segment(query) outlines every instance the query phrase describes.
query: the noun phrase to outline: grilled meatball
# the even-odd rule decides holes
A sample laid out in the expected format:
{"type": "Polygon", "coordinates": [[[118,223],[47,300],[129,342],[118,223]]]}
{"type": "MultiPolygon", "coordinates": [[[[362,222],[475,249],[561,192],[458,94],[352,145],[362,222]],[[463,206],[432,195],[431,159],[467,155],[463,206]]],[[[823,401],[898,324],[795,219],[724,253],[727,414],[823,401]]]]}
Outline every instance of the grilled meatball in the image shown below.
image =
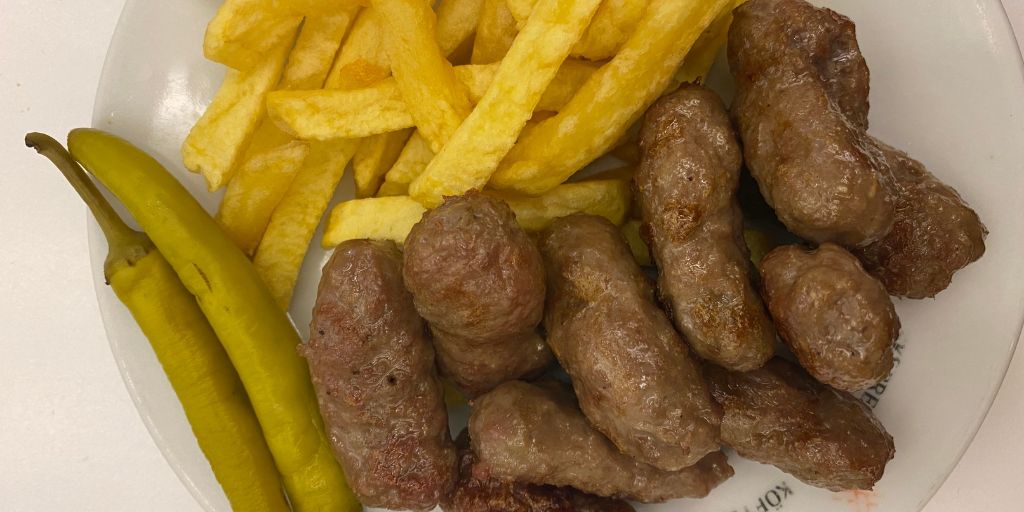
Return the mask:
{"type": "Polygon", "coordinates": [[[806,370],[819,381],[845,391],[858,391],[874,385],[888,376],[893,366],[893,348],[900,326],[893,304],[883,285],[865,271],[856,257],[837,245],[825,243],[816,250],[808,252],[798,246],[792,245],[776,248],[763,259],[760,267],[765,298],[781,336],[806,370]]]}
{"type": "Polygon", "coordinates": [[[402,281],[401,254],[393,243],[356,240],[339,244],[323,272],[311,325],[311,341],[299,349],[307,359],[320,406],[337,457],[353,490],[366,506],[396,509],[426,510],[432,508],[449,492],[456,478],[456,453],[449,435],[447,412],[435,367],[433,350],[425,334],[425,328],[402,281]]]}
{"type": "Polygon", "coordinates": [[[556,220],[542,236],[540,244],[548,274],[548,304],[545,320],[549,343],[562,366],[571,377],[583,411],[597,429],[610,438],[621,451],[641,461],[665,470],[678,470],[696,463],[704,456],[719,449],[720,412],[712,400],[699,368],[664,314],[655,304],[652,286],[633,258],[627,244],[616,227],[600,216],[574,215],[556,220]]]}
{"type": "Polygon", "coordinates": [[[738,9],[729,36],[729,60],[736,75],[738,92],[733,108],[744,144],[746,160],[767,201],[774,207],[780,219],[794,233],[818,242],[834,241],[853,249],[871,273],[880,279],[891,294],[913,298],[932,297],[948,286],[955,272],[983,256],[986,230],[978,217],[953,189],[937,179],[919,162],[867,134],[869,72],[858,47],[853,22],[842,16],[799,0],[753,0],[738,9]]]}
{"type": "Polygon", "coordinates": [[[468,431],[464,430],[456,441],[460,462],[459,479],[454,490],[440,507],[446,512],[633,512],[633,508],[624,501],[590,495],[569,487],[557,487],[524,483],[492,477],[486,468],[481,468],[478,459],[469,446],[468,431]]]}
{"type": "Polygon", "coordinates": [[[535,332],[543,314],[545,288],[543,264],[536,246],[516,223],[514,214],[503,202],[475,193],[447,198],[442,206],[425,214],[406,239],[404,277],[419,312],[430,324],[441,370],[469,397],[476,396],[507,380],[533,376],[551,363],[552,357],[542,338],[535,332]]]}
{"type": "Polygon", "coordinates": [[[857,44],[854,24],[849,19],[830,10],[817,8],[802,0],[752,0],[737,9],[729,36],[728,50],[730,66],[736,78],[737,94],[732,109],[743,142],[746,161],[764,196],[784,224],[795,234],[817,242],[831,241],[851,246],[862,246],[879,239],[891,230],[896,201],[881,167],[884,157],[866,134],[868,109],[869,71],[857,44]]]}
{"type": "Polygon", "coordinates": [[[497,477],[532,483],[573,487],[594,495],[627,499],[643,502],[659,502],[675,498],[706,496],[712,489],[732,475],[733,471],[722,452],[715,452],[706,456],[695,465],[678,471],[668,472],[637,461],[621,452],[599,432],[592,427],[573,399],[572,393],[557,383],[549,382],[538,385],[515,381],[506,383],[476,400],[469,422],[469,430],[473,451],[479,456],[479,469],[497,477]]]}
{"type": "Polygon", "coordinates": [[[642,160],[635,180],[644,223],[643,230],[659,270],[659,292],[675,323],[695,352],[703,358],[730,369],[741,371],[758,368],[773,355],[775,336],[774,329],[751,282],[751,265],[743,231],[743,221],[737,198],[742,159],[736,137],[724,106],[716,94],[698,86],[684,86],[678,92],[662,98],[647,112],[641,135],[642,160]]]}
{"type": "Polygon", "coordinates": [[[895,222],[892,230],[881,240],[855,251],[869,271],[880,279],[891,294],[918,299],[934,296],[949,286],[954,273],[980,258],[984,254],[987,231],[976,213],[965,203],[954,189],[941,182],[920,163],[901,152],[876,141],[886,155],[897,198],[895,222]]]}
{"type": "Polygon", "coordinates": [[[724,408],[722,431],[723,441],[735,449],[739,455],[759,462],[771,464],[809,484],[835,491],[871,488],[881,477],[887,463],[894,455],[893,440],[866,406],[854,396],[820,384],[793,363],[775,357],[759,370],[744,373],[734,372],[710,365],[707,369],[714,397],[724,408]]]}

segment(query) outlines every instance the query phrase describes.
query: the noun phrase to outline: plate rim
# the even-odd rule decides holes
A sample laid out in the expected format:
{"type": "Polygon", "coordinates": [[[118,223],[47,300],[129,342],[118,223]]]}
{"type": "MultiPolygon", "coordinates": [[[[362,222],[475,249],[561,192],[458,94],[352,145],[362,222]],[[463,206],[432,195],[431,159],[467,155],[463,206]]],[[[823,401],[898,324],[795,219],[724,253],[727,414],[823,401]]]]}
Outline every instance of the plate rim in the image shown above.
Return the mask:
{"type": "MultiPolygon", "coordinates": [[[[110,300],[100,292],[107,286],[102,273],[95,270],[98,262],[103,262],[101,253],[106,247],[105,241],[97,235],[98,226],[91,212],[87,212],[84,224],[87,232],[87,248],[93,273],[94,292],[111,355],[131,400],[142,422],[157,448],[178,479],[201,508],[208,512],[215,512],[215,506],[198,487],[185,470],[184,465],[176,456],[155,422],[149,406],[143,401],[127,368],[116,351],[117,344],[105,304],[110,300]]],[[[964,436],[949,467],[941,471],[915,507],[914,512],[921,512],[934,497],[959,465],[989,415],[995,400],[1000,393],[1024,332],[1024,309],[1018,312],[1016,336],[1006,347],[1007,354],[990,386],[985,399],[979,405],[978,411],[969,422],[968,434],[964,436]]],[[[101,86],[108,81],[108,74],[112,65],[112,50],[130,10],[142,3],[137,0],[125,0],[107,46],[91,111],[91,125],[103,129],[101,125],[100,99],[104,92],[101,86]]],[[[1011,54],[1016,56],[1015,62],[1020,85],[1024,87],[1024,51],[1011,22],[1003,0],[976,0],[997,6],[993,20],[1001,24],[1013,42],[1011,54]]],[[[1023,127],[1024,121],[1018,121],[1023,127]]]]}

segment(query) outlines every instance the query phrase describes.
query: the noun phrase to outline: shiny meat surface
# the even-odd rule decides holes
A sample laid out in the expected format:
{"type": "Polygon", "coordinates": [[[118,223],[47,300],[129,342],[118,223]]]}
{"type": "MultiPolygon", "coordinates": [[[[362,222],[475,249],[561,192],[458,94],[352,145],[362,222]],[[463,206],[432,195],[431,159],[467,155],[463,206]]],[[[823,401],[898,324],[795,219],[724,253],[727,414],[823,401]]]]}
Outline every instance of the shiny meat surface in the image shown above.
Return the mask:
{"type": "Polygon", "coordinates": [[[478,459],[469,446],[468,432],[464,430],[456,441],[460,463],[459,479],[454,490],[440,507],[446,512],[633,512],[633,507],[621,500],[592,496],[570,487],[557,487],[524,483],[492,477],[486,468],[481,468],[478,459]]]}
{"type": "Polygon", "coordinates": [[[719,430],[720,412],[712,400],[700,370],[671,324],[655,303],[651,284],[636,263],[618,229],[601,216],[574,215],[556,220],[542,236],[540,244],[548,274],[548,303],[545,321],[549,344],[562,366],[571,377],[581,408],[597,430],[601,431],[623,452],[641,461],[665,470],[678,470],[696,463],[704,456],[719,449],[719,430]]]}
{"type": "Polygon", "coordinates": [[[830,10],[817,8],[802,0],[752,0],[737,8],[729,36],[729,62],[737,82],[737,96],[731,109],[743,141],[746,161],[764,196],[784,224],[795,234],[817,242],[834,242],[850,246],[862,246],[882,238],[892,227],[896,200],[882,170],[884,157],[866,134],[868,109],[869,71],[857,44],[854,24],[849,19],[830,10]]]}
{"type": "Polygon", "coordinates": [[[469,397],[476,396],[507,380],[531,377],[551,364],[552,356],[536,329],[543,316],[545,288],[543,263],[536,247],[516,222],[514,214],[503,202],[475,193],[447,198],[443,205],[425,214],[420,222],[413,227],[405,242],[404,281],[413,295],[417,310],[430,324],[441,370],[469,397]]]}
{"type": "Polygon", "coordinates": [[[987,231],[976,213],[964,202],[956,191],[936,178],[919,162],[899,151],[878,142],[889,162],[897,199],[895,222],[892,230],[879,241],[855,251],[867,269],[882,281],[891,294],[917,299],[934,296],[949,286],[954,273],[980,258],[984,254],[987,231]]]}
{"type": "Polygon", "coordinates": [[[364,505],[394,509],[426,510],[433,507],[452,489],[456,476],[456,453],[449,434],[447,412],[435,368],[433,351],[425,333],[425,327],[402,283],[401,254],[393,243],[356,240],[339,244],[323,272],[310,330],[312,339],[299,349],[307,359],[323,417],[337,457],[353,490],[364,505]]]}
{"type": "Polygon", "coordinates": [[[765,299],[781,336],[806,370],[819,381],[845,391],[857,391],[873,386],[888,376],[893,366],[893,346],[900,329],[900,323],[891,300],[883,285],[865,271],[856,257],[837,245],[826,243],[809,252],[798,246],[792,245],[776,248],[763,259],[760,268],[765,299]]]}
{"type": "Polygon", "coordinates": [[[894,455],[893,440],[866,406],[854,396],[819,383],[794,364],[776,357],[759,370],[743,373],[733,372],[711,365],[707,369],[714,397],[724,408],[722,428],[723,441],[735,449],[739,455],[763,463],[771,464],[809,484],[835,491],[858,489],[871,489],[882,476],[887,463],[894,455]]]}
{"type": "Polygon", "coordinates": [[[680,90],[659,100],[646,114],[640,141],[642,157],[635,181],[643,220],[643,231],[659,269],[659,292],[676,325],[697,354],[717,364],[738,371],[757,369],[773,355],[775,336],[773,326],[751,282],[751,264],[743,232],[743,221],[737,198],[742,159],[738,142],[724,106],[715,93],[701,87],[684,85],[680,90]]]}
{"type": "Polygon", "coordinates": [[[538,385],[515,381],[503,384],[475,401],[469,424],[469,429],[473,450],[479,457],[480,470],[497,477],[539,484],[574,487],[590,494],[647,502],[659,502],[674,498],[706,496],[712,489],[731,476],[733,471],[722,452],[715,452],[706,456],[695,465],[676,472],[668,472],[640,462],[622,453],[605,437],[591,426],[576,404],[571,393],[560,384],[549,382],[538,385]]]}

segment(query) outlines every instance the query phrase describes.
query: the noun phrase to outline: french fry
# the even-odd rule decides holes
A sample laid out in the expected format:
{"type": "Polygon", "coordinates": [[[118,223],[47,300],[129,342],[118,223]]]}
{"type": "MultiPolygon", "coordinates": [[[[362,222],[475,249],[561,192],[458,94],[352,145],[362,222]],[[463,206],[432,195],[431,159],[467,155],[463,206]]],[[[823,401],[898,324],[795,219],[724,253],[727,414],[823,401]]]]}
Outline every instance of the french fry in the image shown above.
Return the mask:
{"type": "Polygon", "coordinates": [[[343,140],[326,143],[314,144],[303,166],[295,176],[287,192],[274,211],[253,260],[256,270],[266,283],[282,309],[288,308],[301,265],[313,236],[347,166],[358,145],[358,141],[343,140]]]}
{"type": "Polygon", "coordinates": [[[360,145],[353,158],[353,167],[356,197],[361,198],[375,196],[385,174],[396,161],[405,144],[412,132],[411,128],[398,131],[375,135],[367,138],[360,145]]]}
{"type": "Polygon", "coordinates": [[[585,213],[602,216],[617,225],[622,225],[631,209],[632,196],[630,182],[626,180],[612,179],[608,180],[590,180],[563,184],[540,196],[524,196],[512,193],[497,191],[484,191],[487,194],[505,201],[516,214],[517,221],[524,230],[534,232],[540,231],[548,227],[555,219],[575,213],[585,213]]]}
{"type": "Polygon", "coordinates": [[[456,77],[451,65],[441,53],[436,40],[436,18],[428,0],[373,0],[373,5],[385,33],[384,37],[395,80],[416,126],[430,143],[436,153],[448,140],[472,109],[465,87],[456,77]]]}
{"type": "Polygon", "coordinates": [[[368,0],[264,0],[268,9],[274,10],[279,12],[303,15],[327,15],[335,13],[340,9],[350,9],[359,7],[369,5],[368,0]]]}
{"type": "MultiPolygon", "coordinates": [[[[341,90],[276,91],[267,96],[268,115],[283,130],[299,138],[309,140],[326,140],[363,137],[390,132],[414,126],[415,120],[394,78],[387,78],[363,89],[341,90]]],[[[577,61],[566,61],[541,96],[536,109],[557,111],[569,102],[576,92],[598,69],[594,64],[577,61]]],[[[475,103],[477,99],[482,99],[498,74],[499,64],[459,66],[455,68],[455,74],[467,96],[475,103]]]]}
{"type": "Polygon", "coordinates": [[[231,179],[244,149],[264,114],[266,93],[279,81],[288,53],[292,46],[293,37],[289,37],[268,53],[260,64],[246,71],[229,70],[221,87],[201,118],[195,124],[183,143],[182,154],[184,165],[192,171],[199,172],[204,176],[209,190],[214,191],[221,188],[231,179]]]}
{"type": "MultiPolygon", "coordinates": [[[[550,225],[555,219],[575,213],[586,213],[603,216],[618,225],[622,224],[629,211],[632,198],[629,182],[622,180],[590,180],[562,185],[539,197],[524,196],[498,191],[484,191],[489,195],[504,200],[516,215],[517,221],[525,230],[533,232],[540,231],[550,225]]],[[[407,196],[396,196],[349,200],[340,204],[331,212],[324,234],[323,245],[327,249],[347,240],[358,239],[370,239],[391,240],[402,244],[410,230],[419,221],[426,209],[418,202],[407,196]]]]}
{"type": "Polygon", "coordinates": [[[721,49],[726,45],[729,29],[731,25],[735,8],[742,4],[746,0],[735,0],[730,8],[720,14],[716,20],[702,33],[683,62],[676,75],[676,83],[692,83],[705,81],[721,49]]]}
{"type": "Polygon", "coordinates": [[[383,80],[391,75],[390,61],[383,43],[380,24],[373,8],[366,8],[361,11],[336,59],[325,83],[325,88],[343,90],[364,88],[383,80]]]}
{"type": "MultiPolygon", "coordinates": [[[[228,184],[217,215],[222,227],[247,255],[255,251],[274,209],[287,190],[308,152],[308,144],[291,142],[292,138],[264,118],[252,137],[235,175],[228,184]]],[[[288,59],[279,86],[283,89],[306,89],[322,86],[344,36],[355,15],[356,9],[348,9],[329,15],[307,17],[288,59]]]]}
{"type": "Polygon", "coordinates": [[[245,162],[228,186],[219,208],[217,219],[228,235],[246,254],[251,255],[256,249],[273,212],[290,185],[296,173],[301,167],[309,151],[308,144],[294,141],[254,155],[245,162]]]}
{"type": "MultiPolygon", "coordinates": [[[[571,55],[591,60],[604,60],[614,56],[632,33],[642,16],[647,5],[647,0],[603,0],[590,25],[572,50],[571,55]]],[[[528,18],[537,0],[507,0],[509,8],[519,27],[523,26],[528,18]]]]}
{"type": "Polygon", "coordinates": [[[358,138],[395,131],[413,126],[414,120],[394,80],[385,80],[372,87],[345,91],[316,90],[306,91],[275,91],[267,96],[267,111],[270,118],[284,131],[300,139],[325,141],[340,138],[358,138]]]}
{"type": "Polygon", "coordinates": [[[471,59],[471,64],[488,64],[495,63],[503,59],[510,48],[518,32],[516,21],[509,9],[506,0],[484,0],[476,31],[471,59]]]}
{"type": "Polygon", "coordinates": [[[635,219],[631,219],[624,223],[621,228],[622,233],[627,242],[636,261],[641,266],[651,266],[652,262],[650,256],[649,248],[641,235],[641,229],[642,221],[635,219]]]}
{"type": "Polygon", "coordinates": [[[505,159],[491,181],[493,187],[536,195],[552,189],[590,162],[607,152],[671,82],[677,67],[701,33],[732,0],[651,0],[642,20],[618,54],[592,77],[558,115],[543,122],[522,138],[505,159]]]}
{"type": "Polygon", "coordinates": [[[265,0],[225,0],[207,27],[204,40],[203,50],[206,58],[244,72],[255,67],[277,51],[286,40],[290,40],[302,19],[300,15],[288,14],[265,8],[265,0]]]}
{"type": "Polygon", "coordinates": [[[600,0],[540,0],[529,20],[502,61],[493,82],[480,102],[426,169],[410,186],[410,196],[429,207],[437,206],[446,195],[460,195],[468,190],[483,188],[502,159],[511,148],[571,49],[586,27],[597,8],[600,0]]]}
{"type": "Polygon", "coordinates": [[[410,137],[395,163],[387,173],[385,179],[378,192],[377,196],[399,196],[408,194],[408,186],[415,178],[419,176],[433,158],[434,154],[426,140],[416,131],[410,137]]]}
{"type": "Polygon", "coordinates": [[[421,204],[407,196],[356,199],[340,203],[331,211],[322,240],[324,248],[331,248],[345,241],[355,239],[364,239],[391,240],[397,243],[403,243],[410,230],[420,219],[426,210],[421,204]]]}
{"type": "MultiPolygon", "coordinates": [[[[541,111],[556,111],[565,106],[582,86],[600,68],[597,64],[580,60],[568,59],[562,64],[554,78],[544,91],[535,109],[541,111]]],[[[460,81],[466,85],[471,101],[475,104],[479,103],[484,97],[498,73],[500,64],[472,65],[454,67],[455,72],[460,81]]]]}
{"type": "Polygon", "coordinates": [[[324,15],[306,17],[294,47],[289,57],[278,89],[298,90],[319,88],[323,86],[347,31],[354,21],[358,12],[358,8],[348,8],[324,15]]]}
{"type": "Polygon", "coordinates": [[[457,49],[470,40],[478,25],[484,0],[442,0],[437,9],[437,19],[436,34],[437,42],[442,54],[449,58],[457,49]]]}

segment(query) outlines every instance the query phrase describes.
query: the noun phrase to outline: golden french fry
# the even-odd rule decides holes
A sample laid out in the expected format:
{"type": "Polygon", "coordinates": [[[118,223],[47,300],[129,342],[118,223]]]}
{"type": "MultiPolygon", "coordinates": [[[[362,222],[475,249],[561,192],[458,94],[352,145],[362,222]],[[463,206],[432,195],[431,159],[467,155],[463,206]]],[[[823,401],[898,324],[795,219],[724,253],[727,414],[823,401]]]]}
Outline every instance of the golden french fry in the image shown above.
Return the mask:
{"type": "Polygon", "coordinates": [[[464,86],[456,77],[451,65],[441,53],[436,40],[436,18],[428,0],[373,0],[373,5],[385,33],[384,37],[395,80],[416,126],[431,144],[432,149],[436,152],[445,144],[471,110],[471,104],[464,86]]]}
{"type": "Polygon", "coordinates": [[[510,10],[506,0],[484,0],[476,31],[471,59],[471,64],[489,64],[497,62],[503,59],[510,48],[518,32],[517,23],[510,10]]]}
{"type": "Polygon", "coordinates": [[[480,102],[426,169],[410,186],[410,196],[430,207],[440,204],[443,196],[460,195],[471,189],[482,189],[502,159],[513,145],[574,44],[579,38],[599,4],[599,0],[540,0],[529,20],[502,61],[493,82],[480,102]]]}
{"type": "Polygon", "coordinates": [[[408,186],[415,178],[419,176],[433,158],[434,154],[426,140],[416,130],[409,139],[391,169],[387,171],[384,181],[377,193],[377,197],[408,195],[408,186]]]}
{"type": "MultiPolygon", "coordinates": [[[[542,230],[551,224],[555,219],[575,213],[586,213],[603,216],[619,226],[624,222],[631,205],[631,189],[629,183],[623,180],[590,180],[574,183],[564,184],[541,196],[533,197],[497,191],[485,191],[485,193],[504,200],[516,215],[517,221],[525,230],[534,232],[542,230]]],[[[418,202],[407,196],[393,196],[350,200],[336,206],[330,215],[322,242],[326,249],[348,240],[357,239],[381,239],[403,243],[410,230],[419,221],[426,209],[418,202]]]]}
{"type": "Polygon", "coordinates": [[[688,83],[703,82],[707,77],[721,49],[725,47],[728,38],[728,34],[733,18],[732,14],[736,7],[743,4],[746,0],[734,0],[732,7],[722,12],[714,22],[703,32],[687,55],[676,75],[675,79],[677,83],[688,83]]]}
{"type": "Polygon", "coordinates": [[[527,231],[541,231],[550,225],[555,219],[575,213],[586,213],[601,216],[620,226],[630,212],[632,197],[630,182],[626,180],[610,179],[608,180],[590,180],[563,184],[540,196],[524,196],[513,193],[497,191],[484,191],[487,194],[505,201],[516,214],[517,222],[527,231]]]}
{"type": "Polygon", "coordinates": [[[414,121],[395,81],[387,80],[372,87],[346,91],[321,90],[301,91],[274,91],[267,96],[267,111],[270,118],[284,131],[302,139],[313,140],[330,140],[340,138],[357,138],[399,130],[413,126],[414,121]]]}
{"type": "Polygon", "coordinates": [[[246,145],[256,129],[265,110],[266,93],[279,81],[293,38],[288,38],[267,54],[260,64],[245,72],[230,70],[213,100],[193,127],[183,143],[182,154],[185,166],[192,171],[202,173],[211,192],[220,188],[230,180],[246,145]]]}
{"type": "Polygon", "coordinates": [[[403,243],[410,230],[420,219],[426,210],[421,204],[407,196],[396,196],[350,200],[339,204],[331,211],[324,233],[323,242],[324,248],[331,248],[347,240],[360,239],[392,240],[398,243],[403,243]]]}
{"type": "Polygon", "coordinates": [[[345,35],[358,13],[358,8],[349,8],[329,14],[317,16],[307,16],[285,67],[279,88],[293,90],[313,89],[323,87],[329,71],[345,35]]]}
{"type": "Polygon", "coordinates": [[[412,128],[371,136],[363,141],[353,157],[353,167],[356,197],[361,198],[376,196],[384,175],[396,161],[406,142],[412,133],[412,128]]]}
{"type": "Polygon", "coordinates": [[[641,266],[652,266],[649,249],[641,234],[641,221],[636,219],[631,219],[623,224],[621,228],[622,233],[627,242],[636,261],[641,266]]]}
{"type": "Polygon", "coordinates": [[[295,176],[287,192],[274,211],[253,260],[256,270],[266,283],[281,307],[287,309],[304,258],[317,227],[358,144],[355,140],[344,140],[314,145],[302,168],[295,176]]]}
{"type": "MultiPolygon", "coordinates": [[[[572,51],[570,55],[593,60],[604,60],[614,56],[632,33],[642,16],[647,5],[647,0],[603,0],[590,25],[572,51]]],[[[528,18],[537,0],[507,0],[509,8],[519,27],[523,26],[528,18]]]]}
{"type": "Polygon", "coordinates": [[[700,34],[732,0],[651,0],[642,20],[618,54],[607,64],[597,71],[558,115],[541,123],[522,138],[505,159],[491,181],[492,187],[536,195],[555,187],[590,162],[607,152],[671,82],[677,67],[700,34]]]}
{"type": "MultiPolygon", "coordinates": [[[[274,91],[267,96],[268,115],[281,129],[301,139],[314,140],[326,140],[363,137],[390,132],[414,126],[414,118],[400,91],[398,83],[391,77],[363,89],[346,90],[274,91]]],[[[536,109],[557,111],[569,102],[576,92],[598,68],[594,64],[567,60],[541,96],[536,109]]],[[[499,64],[459,66],[455,68],[455,74],[469,97],[482,99],[497,75],[499,64]]]]}
{"type": "Polygon", "coordinates": [[[461,46],[468,41],[474,33],[478,24],[484,0],[442,0],[437,9],[437,15],[436,38],[442,54],[449,57],[461,46]]]}
{"type": "Polygon", "coordinates": [[[373,7],[361,11],[336,59],[325,84],[326,89],[359,89],[375,84],[391,75],[391,64],[383,44],[381,28],[373,7]]]}
{"type": "Polygon", "coordinates": [[[301,16],[286,14],[266,8],[264,0],[225,0],[207,27],[204,40],[204,55],[208,59],[242,71],[248,70],[263,62],[287,40],[291,40],[295,31],[302,20],[301,16]]]}
{"type": "MultiPolygon", "coordinates": [[[[600,68],[597,64],[581,60],[569,59],[562,64],[554,78],[544,91],[535,109],[541,111],[556,111],[565,106],[582,86],[600,68]]],[[[455,72],[460,81],[466,85],[471,101],[475,104],[481,101],[497,75],[500,64],[490,64],[488,65],[468,65],[455,67],[455,72]]]]}
{"type": "Polygon", "coordinates": [[[255,154],[242,165],[237,174],[228,185],[216,217],[227,234],[247,254],[251,255],[258,245],[274,209],[287,190],[309,151],[308,144],[295,141],[255,154]]]}

